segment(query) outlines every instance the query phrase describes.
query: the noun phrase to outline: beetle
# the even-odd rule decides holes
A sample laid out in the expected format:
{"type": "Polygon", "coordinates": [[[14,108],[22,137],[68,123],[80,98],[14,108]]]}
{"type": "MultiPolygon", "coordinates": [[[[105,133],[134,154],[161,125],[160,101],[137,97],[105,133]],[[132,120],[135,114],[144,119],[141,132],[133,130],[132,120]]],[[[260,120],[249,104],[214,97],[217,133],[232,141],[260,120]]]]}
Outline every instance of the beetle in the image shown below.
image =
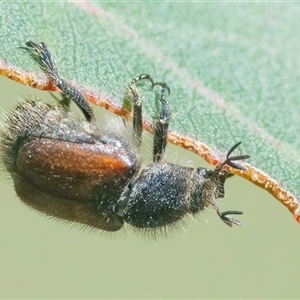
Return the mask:
{"type": "Polygon", "coordinates": [[[170,117],[170,110],[166,99],[170,92],[169,86],[163,82],[155,82],[148,74],[142,74],[133,79],[126,89],[126,98],[131,101],[133,112],[132,138],[127,138],[117,132],[106,130],[97,124],[95,115],[89,103],[79,91],[60,77],[50,53],[45,43],[28,41],[22,49],[28,52],[47,76],[63,93],[69,99],[79,107],[86,119],[80,121],[61,104],[50,105],[37,98],[24,100],[8,115],[1,138],[1,155],[3,163],[13,180],[16,193],[23,202],[43,213],[61,219],[86,225],[106,231],[119,231],[126,223],[136,228],[148,231],[163,229],[178,223],[188,216],[195,215],[212,205],[219,217],[229,226],[243,224],[231,216],[243,213],[235,210],[220,212],[215,200],[224,197],[224,184],[226,179],[232,175],[224,169],[225,164],[239,170],[247,170],[244,166],[234,161],[250,158],[248,155],[231,156],[232,152],[239,146],[240,142],[234,145],[229,151],[225,160],[213,170],[200,167],[194,168],[177,165],[166,161],[165,154],[170,117]],[[143,80],[149,81],[152,87],[160,86],[160,117],[154,122],[153,145],[153,163],[144,167],[137,153],[142,141],[142,100],[136,84],[143,80]]]}

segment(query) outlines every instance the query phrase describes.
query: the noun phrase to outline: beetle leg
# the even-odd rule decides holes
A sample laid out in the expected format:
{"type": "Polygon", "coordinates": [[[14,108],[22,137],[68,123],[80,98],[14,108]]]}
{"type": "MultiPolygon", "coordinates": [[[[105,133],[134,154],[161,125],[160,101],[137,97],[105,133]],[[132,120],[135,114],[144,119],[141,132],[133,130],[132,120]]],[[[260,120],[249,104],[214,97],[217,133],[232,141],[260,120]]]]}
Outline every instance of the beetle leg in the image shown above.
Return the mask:
{"type": "Polygon", "coordinates": [[[38,64],[41,69],[47,76],[47,77],[51,79],[58,88],[78,106],[84,115],[87,121],[90,122],[95,118],[93,111],[88,102],[79,91],[64,80],[60,78],[57,72],[57,69],[49,51],[45,43],[41,42],[37,44],[31,41],[26,42],[26,47],[19,47],[25,50],[29,52],[29,53],[38,64]]]}
{"type": "Polygon", "coordinates": [[[141,74],[132,80],[130,84],[128,85],[123,102],[123,108],[124,108],[131,112],[133,106],[133,136],[134,144],[138,146],[141,144],[143,127],[142,129],[142,126],[143,119],[142,112],[142,102],[141,95],[138,90],[136,84],[141,80],[145,79],[150,81],[152,85],[152,87],[154,83],[152,79],[149,75],[145,74],[141,74]]]}
{"type": "Polygon", "coordinates": [[[166,92],[167,90],[170,95],[170,90],[167,84],[165,83],[158,82],[153,85],[160,85],[161,87],[161,98],[160,96],[161,109],[159,119],[155,122],[154,127],[154,131],[153,154],[153,162],[160,162],[164,155],[167,143],[167,138],[168,130],[170,119],[170,112],[166,99],[166,92]]]}
{"type": "Polygon", "coordinates": [[[50,92],[50,95],[63,107],[66,112],[69,112],[70,110],[71,99],[63,93],[61,93],[61,95],[62,99],[60,99],[54,94],[56,93],[50,92]]]}

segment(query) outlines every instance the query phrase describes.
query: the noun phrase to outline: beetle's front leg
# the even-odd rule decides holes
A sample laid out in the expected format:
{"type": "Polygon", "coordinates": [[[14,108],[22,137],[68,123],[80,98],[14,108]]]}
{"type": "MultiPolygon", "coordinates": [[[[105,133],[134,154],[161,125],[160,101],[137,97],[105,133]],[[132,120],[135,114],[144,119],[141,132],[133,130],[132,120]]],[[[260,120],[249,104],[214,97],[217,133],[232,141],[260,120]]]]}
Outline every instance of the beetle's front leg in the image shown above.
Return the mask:
{"type": "Polygon", "coordinates": [[[153,154],[153,162],[160,162],[164,155],[167,143],[167,137],[170,119],[170,112],[166,99],[166,92],[167,90],[170,95],[170,90],[167,84],[165,83],[158,82],[153,85],[160,85],[161,87],[161,98],[160,96],[161,109],[159,119],[155,122],[154,127],[154,131],[153,154]]]}

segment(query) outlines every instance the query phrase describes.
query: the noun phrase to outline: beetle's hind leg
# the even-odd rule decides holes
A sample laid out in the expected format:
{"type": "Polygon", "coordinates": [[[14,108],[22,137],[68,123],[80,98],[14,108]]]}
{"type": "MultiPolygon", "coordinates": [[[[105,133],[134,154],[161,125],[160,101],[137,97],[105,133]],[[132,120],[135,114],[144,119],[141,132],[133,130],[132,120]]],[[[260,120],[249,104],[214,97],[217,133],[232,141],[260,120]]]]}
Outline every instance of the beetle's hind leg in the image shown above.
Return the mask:
{"type": "Polygon", "coordinates": [[[52,92],[50,92],[50,95],[63,107],[66,112],[70,111],[70,109],[71,99],[66,95],[62,92],[61,94],[60,92],[61,99],[60,99],[52,92]]]}
{"type": "Polygon", "coordinates": [[[40,68],[50,80],[52,80],[57,87],[78,106],[84,115],[87,121],[91,122],[95,117],[93,111],[88,102],[79,91],[64,80],[58,75],[57,69],[49,51],[45,43],[41,42],[39,43],[35,43],[31,41],[26,42],[26,47],[19,47],[27,51],[28,51],[32,58],[36,61],[40,68]]]}

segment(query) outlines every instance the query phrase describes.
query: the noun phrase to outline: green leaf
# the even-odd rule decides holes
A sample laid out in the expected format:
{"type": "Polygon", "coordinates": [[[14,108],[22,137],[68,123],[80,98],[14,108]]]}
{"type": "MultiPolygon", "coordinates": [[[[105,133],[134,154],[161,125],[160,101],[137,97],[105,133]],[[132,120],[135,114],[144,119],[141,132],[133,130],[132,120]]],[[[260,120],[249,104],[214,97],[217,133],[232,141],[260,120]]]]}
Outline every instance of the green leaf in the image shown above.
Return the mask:
{"type": "MultiPolygon", "coordinates": [[[[86,2],[79,3],[51,2],[35,3],[27,2],[12,4],[5,2],[1,4],[0,71],[8,76],[7,70],[33,71],[37,74],[42,74],[30,57],[18,49],[26,40],[44,41],[53,53],[61,76],[88,91],[97,91],[101,97],[110,99],[120,106],[126,85],[134,77],[142,73],[148,73],[157,81],[166,81],[172,90],[169,102],[173,115],[171,130],[205,144],[224,156],[234,143],[242,140],[242,153],[251,155],[250,164],[268,174],[263,176],[277,180],[286,192],[290,192],[298,198],[300,194],[300,157],[299,153],[300,139],[298,132],[300,127],[299,111],[300,107],[300,47],[298,29],[300,25],[300,8],[297,4],[271,3],[187,3],[151,2],[123,3],[107,2],[90,4],[86,2]]],[[[157,113],[152,94],[146,93],[144,104],[148,120],[157,113]]],[[[258,185],[259,174],[255,168],[244,176],[258,185]]],[[[278,187],[273,180],[274,188],[265,187],[275,195],[274,189],[278,187]]],[[[291,210],[296,209],[299,204],[295,198],[291,210]]]]}

